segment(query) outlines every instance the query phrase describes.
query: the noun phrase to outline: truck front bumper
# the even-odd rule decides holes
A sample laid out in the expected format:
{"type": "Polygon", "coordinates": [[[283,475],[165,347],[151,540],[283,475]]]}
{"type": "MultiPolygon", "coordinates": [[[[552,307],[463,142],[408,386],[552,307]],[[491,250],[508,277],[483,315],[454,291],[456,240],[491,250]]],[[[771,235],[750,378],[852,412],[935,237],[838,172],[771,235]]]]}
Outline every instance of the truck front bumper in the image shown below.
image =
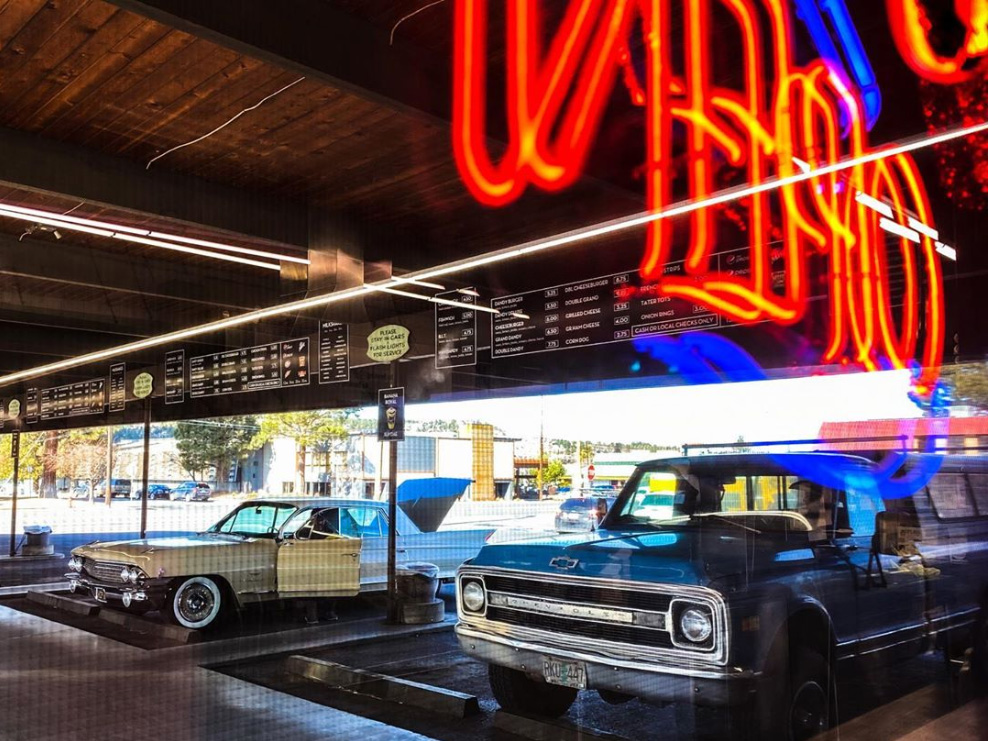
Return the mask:
{"type": "Polygon", "coordinates": [[[700,668],[612,659],[577,650],[561,650],[482,631],[459,622],[455,629],[462,651],[481,661],[514,669],[541,677],[543,673],[543,661],[548,658],[579,662],[585,666],[587,689],[607,690],[637,697],[652,702],[685,702],[714,707],[733,706],[747,702],[755,691],[759,675],[753,672],[736,668],[700,668]]]}

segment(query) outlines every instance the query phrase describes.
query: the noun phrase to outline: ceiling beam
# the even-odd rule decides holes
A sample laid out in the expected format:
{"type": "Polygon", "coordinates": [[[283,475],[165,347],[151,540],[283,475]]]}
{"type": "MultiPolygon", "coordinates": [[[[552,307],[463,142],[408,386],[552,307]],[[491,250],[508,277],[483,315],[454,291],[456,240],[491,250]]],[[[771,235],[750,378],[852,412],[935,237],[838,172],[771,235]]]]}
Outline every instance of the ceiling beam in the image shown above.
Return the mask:
{"type": "Polygon", "coordinates": [[[140,214],[267,240],[307,248],[307,208],[303,205],[266,195],[256,194],[163,169],[146,170],[140,163],[70,144],[11,129],[0,127],[0,184],[69,197],[106,207],[117,208],[140,214]]]}
{"type": "Polygon", "coordinates": [[[103,252],[97,249],[72,244],[70,231],[63,240],[26,238],[21,241],[9,235],[0,234],[0,275],[38,279],[66,285],[189,302],[233,310],[237,313],[262,307],[278,302],[280,289],[278,276],[265,271],[257,271],[257,277],[248,277],[243,270],[232,271],[227,265],[211,267],[199,265],[194,272],[176,261],[159,260],[148,256],[145,248],[135,248],[135,254],[103,252]]]}
{"type": "Polygon", "coordinates": [[[265,0],[109,0],[112,4],[198,37],[283,68],[291,69],[306,77],[398,110],[412,110],[448,123],[451,115],[451,69],[448,61],[431,52],[402,43],[390,44],[388,30],[351,15],[323,0],[295,0],[287,6],[265,0]]]}

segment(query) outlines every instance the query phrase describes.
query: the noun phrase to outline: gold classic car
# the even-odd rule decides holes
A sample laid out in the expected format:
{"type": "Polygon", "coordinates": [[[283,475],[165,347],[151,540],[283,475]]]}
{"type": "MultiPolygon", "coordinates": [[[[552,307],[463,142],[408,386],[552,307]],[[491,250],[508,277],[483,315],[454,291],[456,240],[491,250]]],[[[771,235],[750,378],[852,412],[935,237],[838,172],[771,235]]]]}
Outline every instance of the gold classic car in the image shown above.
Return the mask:
{"type": "MultiPolygon", "coordinates": [[[[92,543],[72,550],[67,577],[74,593],[86,593],[100,602],[122,605],[125,610],[141,613],[157,609],[168,620],[191,629],[202,629],[214,623],[227,609],[242,607],[250,603],[278,599],[342,597],[386,589],[389,522],[386,502],[360,499],[259,499],[242,504],[206,531],[182,537],[92,543]]],[[[401,508],[395,521],[398,564],[423,561],[437,565],[440,579],[451,580],[460,564],[477,554],[491,530],[423,532],[401,508]]]]}

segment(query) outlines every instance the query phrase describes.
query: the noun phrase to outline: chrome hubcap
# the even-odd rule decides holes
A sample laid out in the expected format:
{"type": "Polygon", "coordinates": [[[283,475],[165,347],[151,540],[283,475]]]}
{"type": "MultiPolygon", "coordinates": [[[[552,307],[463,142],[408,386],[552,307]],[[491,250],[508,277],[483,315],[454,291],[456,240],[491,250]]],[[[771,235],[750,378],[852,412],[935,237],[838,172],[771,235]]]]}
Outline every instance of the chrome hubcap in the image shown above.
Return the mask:
{"type": "Polygon", "coordinates": [[[183,618],[191,622],[198,622],[208,617],[214,606],[214,597],[208,588],[200,584],[195,584],[183,590],[179,598],[179,610],[183,618]]]}

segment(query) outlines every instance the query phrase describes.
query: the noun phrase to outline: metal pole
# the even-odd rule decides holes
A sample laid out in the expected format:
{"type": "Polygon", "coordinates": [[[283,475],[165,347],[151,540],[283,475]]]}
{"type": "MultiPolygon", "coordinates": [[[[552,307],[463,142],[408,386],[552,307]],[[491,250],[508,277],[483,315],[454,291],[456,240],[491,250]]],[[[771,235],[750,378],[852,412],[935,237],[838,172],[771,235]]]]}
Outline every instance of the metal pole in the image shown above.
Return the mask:
{"type": "Polygon", "coordinates": [[[113,430],[112,426],[107,426],[107,433],[106,467],[105,482],[105,503],[108,508],[111,505],[112,499],[112,446],[113,430]]]}
{"type": "Polygon", "coordinates": [[[13,460],[13,469],[12,482],[13,486],[9,552],[9,557],[14,557],[16,549],[16,521],[17,511],[18,489],[19,455],[19,443],[20,431],[13,431],[11,438],[11,456],[13,460]]]}
{"type": "MultiPolygon", "coordinates": [[[[389,444],[388,501],[388,521],[389,525],[388,540],[388,623],[397,624],[399,620],[397,596],[396,571],[396,555],[397,551],[396,530],[397,508],[396,495],[397,463],[397,441],[391,440],[389,444]]],[[[398,384],[398,360],[391,362],[390,384],[391,388],[396,388],[398,384]]]]}
{"type": "Polygon", "coordinates": [[[147,520],[148,485],[149,471],[149,449],[151,414],[151,397],[149,396],[144,399],[145,409],[143,451],[142,484],[141,507],[141,515],[140,538],[142,539],[146,538],[147,520]]]}

